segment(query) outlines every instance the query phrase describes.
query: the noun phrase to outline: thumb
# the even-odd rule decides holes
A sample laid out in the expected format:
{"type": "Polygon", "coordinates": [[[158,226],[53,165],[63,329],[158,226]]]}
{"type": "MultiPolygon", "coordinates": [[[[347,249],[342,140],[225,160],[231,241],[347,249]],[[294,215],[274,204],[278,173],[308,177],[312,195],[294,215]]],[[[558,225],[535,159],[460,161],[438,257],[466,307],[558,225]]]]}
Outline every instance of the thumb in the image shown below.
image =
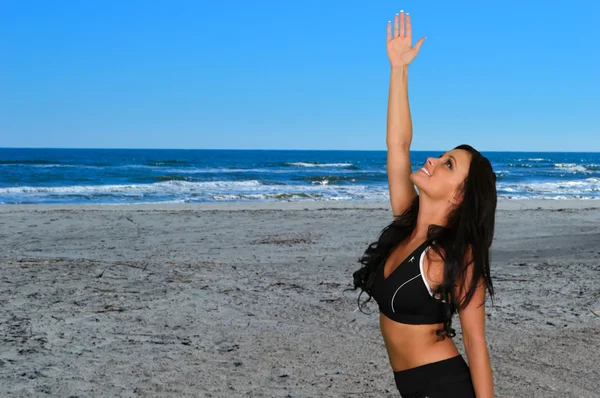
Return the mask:
{"type": "Polygon", "coordinates": [[[427,38],[422,38],[420,39],[419,39],[414,48],[416,51],[418,53],[421,47],[421,46],[426,39],[427,38]]]}

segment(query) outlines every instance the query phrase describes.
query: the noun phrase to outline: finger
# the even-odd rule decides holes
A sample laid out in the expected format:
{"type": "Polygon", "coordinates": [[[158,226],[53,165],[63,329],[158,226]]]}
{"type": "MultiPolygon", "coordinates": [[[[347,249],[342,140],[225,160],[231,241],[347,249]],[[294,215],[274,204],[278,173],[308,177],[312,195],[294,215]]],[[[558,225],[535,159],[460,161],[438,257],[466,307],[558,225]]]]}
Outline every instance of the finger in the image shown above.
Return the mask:
{"type": "Polygon", "coordinates": [[[400,30],[399,35],[402,37],[404,37],[405,33],[404,22],[404,14],[403,10],[401,10],[400,15],[400,30]]]}
{"type": "Polygon", "coordinates": [[[406,37],[411,40],[408,42],[412,44],[412,30],[411,21],[408,11],[406,14],[406,37]]]}
{"type": "Polygon", "coordinates": [[[395,31],[394,38],[398,36],[399,32],[398,23],[399,18],[398,14],[396,14],[395,19],[394,25],[395,31]]]}
{"type": "Polygon", "coordinates": [[[418,53],[421,47],[421,46],[426,39],[427,38],[422,38],[420,39],[419,39],[414,48],[417,53],[418,53]]]}
{"type": "Polygon", "coordinates": [[[388,42],[392,40],[392,27],[391,21],[388,21],[387,28],[387,42],[388,42]]]}

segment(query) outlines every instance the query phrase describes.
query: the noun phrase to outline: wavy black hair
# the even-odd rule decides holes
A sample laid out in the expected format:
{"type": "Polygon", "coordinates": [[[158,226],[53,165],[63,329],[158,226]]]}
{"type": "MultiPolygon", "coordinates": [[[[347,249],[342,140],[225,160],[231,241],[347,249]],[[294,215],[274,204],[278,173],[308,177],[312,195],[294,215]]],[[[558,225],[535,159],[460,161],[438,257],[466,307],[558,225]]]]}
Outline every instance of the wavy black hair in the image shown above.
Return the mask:
{"type": "MultiPolygon", "coordinates": [[[[456,334],[452,326],[452,317],[455,312],[464,309],[470,302],[479,282],[482,278],[493,301],[494,291],[490,271],[490,256],[489,249],[493,240],[497,200],[496,183],[496,176],[488,159],[469,145],[460,145],[455,148],[468,151],[472,156],[468,174],[459,189],[463,195],[463,201],[448,214],[446,226],[429,225],[426,243],[444,260],[444,272],[443,281],[435,291],[434,296],[444,301],[444,326],[436,331],[437,336],[443,340],[446,336],[453,338],[456,334]],[[474,262],[470,286],[465,286],[468,265],[474,262]],[[457,298],[454,286],[460,286],[457,298]],[[471,263],[466,263],[466,258],[471,258],[471,263]],[[464,294],[463,300],[457,299],[464,294]]],[[[419,208],[419,199],[417,195],[400,216],[382,230],[377,241],[370,244],[359,261],[364,265],[353,274],[354,290],[360,288],[361,292],[358,298],[358,306],[362,312],[363,307],[371,298],[371,290],[376,272],[391,252],[401,243],[411,236],[416,225],[419,208]],[[368,295],[368,299],[361,303],[360,298],[365,291],[368,295]]]]}

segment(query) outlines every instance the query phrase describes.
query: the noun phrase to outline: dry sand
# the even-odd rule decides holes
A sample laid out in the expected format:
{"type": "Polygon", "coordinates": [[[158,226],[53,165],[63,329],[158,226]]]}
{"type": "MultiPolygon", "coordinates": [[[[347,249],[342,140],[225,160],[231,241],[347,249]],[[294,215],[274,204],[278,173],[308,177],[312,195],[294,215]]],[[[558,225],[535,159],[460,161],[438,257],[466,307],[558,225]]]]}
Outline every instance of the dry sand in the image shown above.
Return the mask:
{"type": "MultiPolygon", "coordinates": [[[[334,203],[96,206],[0,206],[0,317],[0,397],[398,397],[379,331],[377,315],[355,313],[357,292],[343,292],[350,284],[360,255],[392,217],[387,202],[342,202],[334,203]]],[[[496,290],[495,303],[487,302],[487,336],[498,397],[600,397],[600,319],[591,312],[600,313],[600,201],[506,201],[499,204],[495,241],[492,247],[492,274],[496,290]]],[[[459,351],[463,351],[458,317],[454,317],[459,351]]]]}

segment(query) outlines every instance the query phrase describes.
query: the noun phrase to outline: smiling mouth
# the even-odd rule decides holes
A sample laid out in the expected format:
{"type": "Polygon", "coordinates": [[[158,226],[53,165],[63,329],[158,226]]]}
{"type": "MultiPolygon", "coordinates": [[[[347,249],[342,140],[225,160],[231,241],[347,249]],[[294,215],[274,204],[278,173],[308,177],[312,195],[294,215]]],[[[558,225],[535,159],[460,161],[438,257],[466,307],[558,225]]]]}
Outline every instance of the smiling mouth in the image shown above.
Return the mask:
{"type": "Polygon", "coordinates": [[[431,176],[428,171],[424,168],[421,168],[420,171],[424,172],[426,175],[430,177],[431,176]]]}

